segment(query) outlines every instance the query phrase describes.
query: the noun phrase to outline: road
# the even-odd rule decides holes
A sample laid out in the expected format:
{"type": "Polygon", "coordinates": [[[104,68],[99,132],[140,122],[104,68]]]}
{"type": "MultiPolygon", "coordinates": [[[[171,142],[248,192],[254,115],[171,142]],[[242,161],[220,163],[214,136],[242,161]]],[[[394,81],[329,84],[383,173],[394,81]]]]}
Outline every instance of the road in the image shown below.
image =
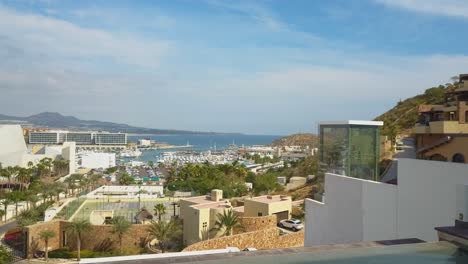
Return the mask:
{"type": "Polygon", "coordinates": [[[416,158],[416,154],[414,142],[414,139],[410,137],[406,137],[408,138],[404,138],[400,141],[402,142],[402,146],[397,147],[400,148],[402,148],[394,155],[394,159],[403,158],[409,158],[414,159],[416,158]]]}
{"type": "Polygon", "coordinates": [[[0,236],[4,235],[7,231],[17,226],[17,221],[15,220],[16,221],[12,221],[5,224],[0,225],[0,236]]]}

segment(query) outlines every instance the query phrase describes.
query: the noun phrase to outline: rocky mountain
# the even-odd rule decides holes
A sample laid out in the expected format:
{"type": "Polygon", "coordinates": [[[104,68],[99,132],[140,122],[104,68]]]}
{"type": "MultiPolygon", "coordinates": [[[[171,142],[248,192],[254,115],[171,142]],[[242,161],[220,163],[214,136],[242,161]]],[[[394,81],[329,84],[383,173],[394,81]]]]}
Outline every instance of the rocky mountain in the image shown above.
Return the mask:
{"type": "Polygon", "coordinates": [[[280,138],[272,142],[271,146],[293,146],[291,145],[306,146],[317,147],[318,145],[318,136],[314,134],[308,133],[297,133],[299,134],[295,134],[280,138]]]}
{"type": "Polygon", "coordinates": [[[60,128],[60,129],[77,130],[108,131],[111,132],[121,132],[139,134],[222,134],[224,133],[190,131],[166,129],[159,129],[136,127],[125,124],[123,124],[92,120],[82,120],[72,116],[64,116],[55,112],[45,112],[27,117],[20,117],[4,115],[0,114],[0,124],[5,123],[11,124],[13,123],[22,124],[26,123],[37,127],[60,128]]]}

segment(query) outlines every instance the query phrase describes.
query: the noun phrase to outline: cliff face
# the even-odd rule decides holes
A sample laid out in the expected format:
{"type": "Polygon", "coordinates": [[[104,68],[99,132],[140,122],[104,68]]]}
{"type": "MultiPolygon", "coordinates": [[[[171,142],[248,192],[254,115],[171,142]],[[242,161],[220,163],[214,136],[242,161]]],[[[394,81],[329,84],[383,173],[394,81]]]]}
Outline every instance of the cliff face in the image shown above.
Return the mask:
{"type": "Polygon", "coordinates": [[[298,133],[300,134],[295,134],[278,139],[272,142],[271,146],[290,146],[294,145],[303,146],[317,147],[318,145],[318,136],[314,134],[306,133],[298,133]]]}

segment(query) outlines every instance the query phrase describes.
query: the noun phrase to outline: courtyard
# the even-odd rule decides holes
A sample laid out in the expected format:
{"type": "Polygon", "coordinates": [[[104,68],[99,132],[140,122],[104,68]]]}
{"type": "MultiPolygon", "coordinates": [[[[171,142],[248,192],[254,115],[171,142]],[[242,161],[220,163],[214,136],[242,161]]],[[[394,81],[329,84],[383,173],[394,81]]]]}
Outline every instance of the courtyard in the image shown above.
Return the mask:
{"type": "Polygon", "coordinates": [[[154,212],[154,206],[161,203],[165,205],[166,211],[161,220],[170,220],[174,215],[179,216],[179,209],[178,205],[173,206],[175,202],[178,202],[178,199],[169,198],[141,199],[140,206],[137,198],[129,200],[101,198],[101,199],[86,200],[70,220],[80,219],[89,220],[93,210],[110,210],[114,211],[114,217],[119,216],[124,216],[130,223],[135,223],[135,216],[139,213],[140,209],[138,208],[144,208],[153,214],[154,219],[158,219],[158,215],[154,212]]]}

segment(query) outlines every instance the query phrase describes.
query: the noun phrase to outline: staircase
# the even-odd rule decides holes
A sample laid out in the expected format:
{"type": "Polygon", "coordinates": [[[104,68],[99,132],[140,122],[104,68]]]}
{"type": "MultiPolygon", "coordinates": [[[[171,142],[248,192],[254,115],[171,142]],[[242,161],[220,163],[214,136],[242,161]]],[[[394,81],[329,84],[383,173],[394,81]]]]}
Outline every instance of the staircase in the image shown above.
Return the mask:
{"type": "Polygon", "coordinates": [[[14,248],[7,243],[6,242],[3,237],[2,237],[0,241],[0,245],[4,247],[8,253],[12,256],[12,261],[8,263],[13,263],[18,262],[24,259],[25,257],[25,253],[22,251],[14,248]]]}
{"type": "Polygon", "coordinates": [[[418,153],[421,154],[425,152],[429,151],[436,148],[448,143],[452,141],[453,138],[450,136],[444,136],[444,137],[436,141],[432,144],[428,146],[418,149],[418,153]]]}

